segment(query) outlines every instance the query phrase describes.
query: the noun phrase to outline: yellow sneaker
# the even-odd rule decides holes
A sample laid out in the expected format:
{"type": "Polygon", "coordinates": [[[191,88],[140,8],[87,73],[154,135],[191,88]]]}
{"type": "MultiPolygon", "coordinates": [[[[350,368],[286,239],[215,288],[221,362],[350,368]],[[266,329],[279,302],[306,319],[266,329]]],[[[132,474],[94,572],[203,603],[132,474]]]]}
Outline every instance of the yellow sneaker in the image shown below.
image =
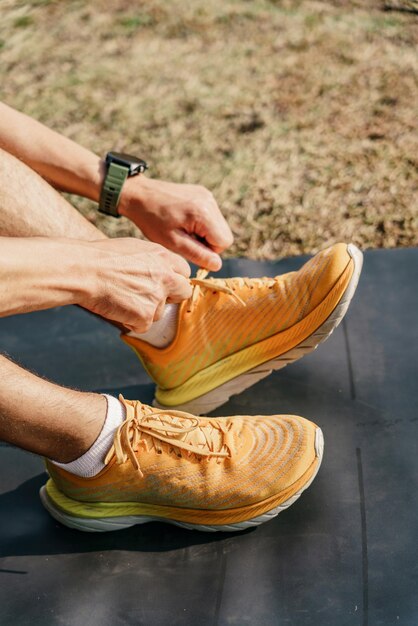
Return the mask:
{"type": "Polygon", "coordinates": [[[194,289],[192,297],[180,305],[175,340],[166,348],[157,348],[138,338],[123,333],[122,339],[133,348],[150,376],[157,384],[154,405],[160,408],[177,408],[197,414],[206,414],[227,401],[231,395],[237,394],[269,374],[308,353],[329,336],[345,314],[356,288],[362,265],[362,254],[354,245],[336,244],[313,257],[298,271],[271,278],[236,278],[224,279],[206,278],[206,272],[199,271],[196,279],[192,279],[194,289]]]}
{"type": "Polygon", "coordinates": [[[314,479],[322,460],[323,448],[322,432],[316,425],[301,417],[292,416],[200,418],[178,411],[160,411],[135,401],[127,401],[120,397],[126,408],[126,418],[116,433],[113,446],[106,458],[106,466],[96,477],[80,478],[47,461],[50,478],[41,491],[41,500],[53,517],[67,526],[86,531],[107,531],[121,529],[150,521],[165,521],[184,527],[210,531],[220,530],[227,531],[241,530],[268,521],[293,503],[314,479]]]}

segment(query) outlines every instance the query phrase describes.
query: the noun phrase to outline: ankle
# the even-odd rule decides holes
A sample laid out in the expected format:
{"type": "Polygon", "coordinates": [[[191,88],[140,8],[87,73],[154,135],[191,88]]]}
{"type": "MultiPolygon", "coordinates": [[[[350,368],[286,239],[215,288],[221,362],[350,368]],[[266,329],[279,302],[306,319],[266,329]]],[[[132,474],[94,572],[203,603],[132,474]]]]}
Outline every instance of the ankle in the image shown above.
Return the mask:
{"type": "Polygon", "coordinates": [[[76,458],[71,461],[63,462],[53,461],[58,465],[70,473],[83,477],[91,477],[96,475],[105,468],[105,459],[113,443],[116,430],[120,427],[126,416],[124,405],[114,397],[106,395],[107,405],[106,418],[98,436],[89,448],[76,458]]]}
{"type": "Polygon", "coordinates": [[[97,394],[90,394],[82,393],[83,399],[82,406],[73,406],[72,416],[70,422],[74,426],[69,426],[68,430],[61,441],[54,441],[52,448],[51,453],[46,455],[50,459],[59,463],[68,463],[73,461],[89,450],[99,435],[103,427],[105,421],[107,410],[107,402],[104,396],[97,394]]]}

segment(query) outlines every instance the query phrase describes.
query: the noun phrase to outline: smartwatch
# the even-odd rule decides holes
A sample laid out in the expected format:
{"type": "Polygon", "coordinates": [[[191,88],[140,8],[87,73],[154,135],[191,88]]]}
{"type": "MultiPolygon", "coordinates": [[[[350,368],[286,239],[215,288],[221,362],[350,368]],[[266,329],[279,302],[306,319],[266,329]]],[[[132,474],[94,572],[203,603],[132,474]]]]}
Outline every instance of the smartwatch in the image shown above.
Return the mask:
{"type": "Polygon", "coordinates": [[[105,164],[106,172],[101,191],[98,210],[102,213],[116,217],[120,217],[118,210],[118,205],[120,196],[124,182],[128,177],[132,177],[144,172],[148,167],[147,163],[143,160],[127,154],[114,152],[108,152],[105,159],[105,164]]]}

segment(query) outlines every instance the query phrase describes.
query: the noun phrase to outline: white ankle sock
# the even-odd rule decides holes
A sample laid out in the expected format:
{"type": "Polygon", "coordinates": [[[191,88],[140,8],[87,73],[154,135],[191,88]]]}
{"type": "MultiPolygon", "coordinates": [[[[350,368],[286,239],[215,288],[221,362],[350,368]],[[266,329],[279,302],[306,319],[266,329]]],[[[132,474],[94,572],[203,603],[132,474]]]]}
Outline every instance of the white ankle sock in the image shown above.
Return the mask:
{"type": "Polygon", "coordinates": [[[173,340],[176,334],[178,309],[179,305],[175,304],[166,304],[163,315],[161,319],[153,323],[150,329],[146,332],[141,334],[130,332],[129,335],[140,339],[147,342],[156,347],[161,348],[168,346],[173,340]]]}
{"type": "Polygon", "coordinates": [[[105,467],[104,462],[106,455],[113,443],[114,435],[116,430],[125,419],[125,410],[121,402],[111,396],[104,394],[107,400],[107,413],[103,427],[98,437],[89,450],[77,459],[69,463],[64,464],[54,462],[54,464],[73,474],[83,477],[91,477],[96,475],[105,467]]]}

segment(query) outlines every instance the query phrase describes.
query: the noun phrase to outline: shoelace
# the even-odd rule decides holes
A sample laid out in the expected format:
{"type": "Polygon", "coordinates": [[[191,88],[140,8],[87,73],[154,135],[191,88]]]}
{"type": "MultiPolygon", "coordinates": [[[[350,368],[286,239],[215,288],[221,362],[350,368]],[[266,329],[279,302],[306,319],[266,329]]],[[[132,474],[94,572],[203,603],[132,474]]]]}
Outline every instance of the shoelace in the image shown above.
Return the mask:
{"type": "Polygon", "coordinates": [[[194,287],[191,300],[191,304],[195,303],[199,294],[199,288],[203,288],[228,294],[234,298],[244,306],[246,306],[245,302],[234,292],[233,288],[228,286],[228,279],[224,279],[222,283],[217,281],[217,279],[207,279],[208,271],[200,268],[197,272],[196,277],[191,279],[191,281],[194,287]]]}
{"type": "Polygon", "coordinates": [[[141,445],[145,450],[149,450],[148,442],[141,435],[149,435],[158,453],[163,452],[157,442],[162,442],[170,445],[169,452],[173,452],[175,448],[186,451],[188,455],[195,454],[198,458],[207,457],[231,457],[231,441],[228,435],[232,424],[226,421],[222,423],[212,420],[211,425],[223,434],[220,450],[215,450],[213,438],[208,430],[201,426],[199,419],[181,411],[159,411],[147,412],[148,407],[138,401],[134,407],[124,402],[123,397],[119,397],[126,409],[127,414],[125,420],[118,429],[115,435],[114,442],[105,459],[105,466],[109,463],[112,457],[116,456],[117,463],[121,464],[129,460],[142,478],[143,474],[136,453],[141,445]],[[200,429],[204,436],[207,449],[203,449],[197,445],[185,441],[180,438],[196,430],[200,429]]]}
{"type": "Polygon", "coordinates": [[[199,269],[197,272],[196,277],[191,279],[191,282],[194,287],[191,300],[191,304],[195,303],[200,293],[199,288],[203,288],[224,293],[230,295],[242,305],[246,307],[246,303],[242,299],[235,291],[236,288],[241,288],[245,286],[251,289],[255,286],[267,286],[272,289],[276,282],[274,278],[262,277],[264,278],[253,278],[239,277],[220,279],[212,278],[208,279],[207,276],[209,272],[203,269],[199,269]]]}
{"type": "Polygon", "coordinates": [[[238,278],[222,279],[222,283],[217,281],[221,279],[207,279],[208,271],[200,268],[197,272],[196,277],[191,279],[191,282],[194,287],[191,300],[193,305],[196,301],[200,292],[199,288],[203,288],[224,293],[230,295],[242,305],[246,307],[246,304],[238,294],[234,290],[235,286],[241,286],[244,284],[250,287],[249,279],[243,278],[238,278]]]}

